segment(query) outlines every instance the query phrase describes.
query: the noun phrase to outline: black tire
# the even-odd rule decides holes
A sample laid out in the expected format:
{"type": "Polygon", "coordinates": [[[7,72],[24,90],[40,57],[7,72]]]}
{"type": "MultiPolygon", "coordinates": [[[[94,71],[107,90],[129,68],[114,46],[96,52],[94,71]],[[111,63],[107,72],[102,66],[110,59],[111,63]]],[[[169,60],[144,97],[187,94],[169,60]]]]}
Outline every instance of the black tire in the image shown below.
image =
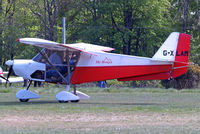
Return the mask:
{"type": "Polygon", "coordinates": [[[59,100],[59,103],[68,103],[68,101],[59,100]]]}
{"type": "Polygon", "coordinates": [[[81,100],[74,100],[70,101],[73,103],[77,103],[81,100]]]}
{"type": "Polygon", "coordinates": [[[28,99],[19,99],[20,102],[28,102],[30,100],[28,99]]]}

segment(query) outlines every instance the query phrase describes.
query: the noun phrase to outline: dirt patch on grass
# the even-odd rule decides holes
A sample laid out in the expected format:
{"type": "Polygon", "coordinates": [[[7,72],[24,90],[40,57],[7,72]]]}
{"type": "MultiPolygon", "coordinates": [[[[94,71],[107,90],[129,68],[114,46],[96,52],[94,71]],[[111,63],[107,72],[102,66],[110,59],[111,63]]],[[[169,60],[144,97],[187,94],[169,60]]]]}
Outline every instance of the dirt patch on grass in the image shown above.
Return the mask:
{"type": "Polygon", "coordinates": [[[10,115],[12,116],[7,115],[7,116],[0,117],[0,126],[21,127],[47,128],[72,129],[78,128],[83,129],[90,129],[106,127],[113,127],[128,128],[132,126],[177,126],[177,127],[181,126],[194,127],[198,129],[200,129],[200,114],[191,115],[187,114],[174,114],[176,115],[164,114],[140,113],[136,113],[132,114],[128,113],[112,113],[100,114],[86,113],[83,113],[79,114],[75,114],[57,115],[51,114],[53,115],[30,115],[26,116],[24,115],[14,116],[10,115]]]}

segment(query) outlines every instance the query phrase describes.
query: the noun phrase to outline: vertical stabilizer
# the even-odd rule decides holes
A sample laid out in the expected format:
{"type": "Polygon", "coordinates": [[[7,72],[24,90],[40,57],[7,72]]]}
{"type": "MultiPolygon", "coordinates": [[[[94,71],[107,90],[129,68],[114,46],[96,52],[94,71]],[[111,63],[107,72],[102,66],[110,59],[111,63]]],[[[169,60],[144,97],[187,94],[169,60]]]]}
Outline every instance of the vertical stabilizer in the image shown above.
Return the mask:
{"type": "Polygon", "coordinates": [[[187,72],[188,63],[189,59],[189,55],[190,41],[191,38],[190,35],[182,33],[174,32],[172,33],[171,33],[167,39],[163,44],[152,58],[152,60],[170,61],[172,62],[173,66],[172,65],[171,77],[174,78],[179,76],[187,72]]]}
{"type": "Polygon", "coordinates": [[[178,43],[179,38],[179,34],[178,32],[174,32],[169,35],[169,36],[159,49],[152,58],[152,59],[156,60],[160,60],[173,61],[175,60],[175,56],[178,43]]]}

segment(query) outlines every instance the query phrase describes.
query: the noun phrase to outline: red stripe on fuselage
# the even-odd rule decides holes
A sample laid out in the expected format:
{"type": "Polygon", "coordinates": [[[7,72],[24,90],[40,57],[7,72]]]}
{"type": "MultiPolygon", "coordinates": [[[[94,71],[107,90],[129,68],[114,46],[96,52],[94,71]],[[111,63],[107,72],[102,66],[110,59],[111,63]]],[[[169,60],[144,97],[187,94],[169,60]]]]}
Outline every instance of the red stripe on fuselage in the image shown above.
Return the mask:
{"type": "Polygon", "coordinates": [[[170,78],[170,72],[166,72],[168,73],[159,73],[147,75],[136,76],[134,77],[123,78],[119,78],[118,81],[127,81],[142,80],[165,80],[170,78]]]}
{"type": "Polygon", "coordinates": [[[140,65],[134,66],[108,66],[90,67],[76,67],[76,68],[73,74],[71,82],[73,83],[71,84],[78,84],[86,82],[100,81],[102,80],[115,79],[127,77],[131,77],[143,75],[148,75],[157,73],[170,72],[171,70],[172,65],[170,64],[166,65],[146,65],[138,66],[140,65]]]}

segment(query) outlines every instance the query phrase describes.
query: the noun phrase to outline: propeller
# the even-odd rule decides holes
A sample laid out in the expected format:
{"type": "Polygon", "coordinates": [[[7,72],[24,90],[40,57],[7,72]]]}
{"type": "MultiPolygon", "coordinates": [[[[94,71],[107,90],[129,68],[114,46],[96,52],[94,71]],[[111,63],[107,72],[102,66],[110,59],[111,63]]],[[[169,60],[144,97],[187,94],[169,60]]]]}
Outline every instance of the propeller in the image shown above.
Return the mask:
{"type": "Polygon", "coordinates": [[[7,77],[5,86],[7,87],[7,83],[9,82],[9,78],[13,70],[13,64],[14,62],[13,57],[14,57],[12,53],[11,56],[11,60],[6,61],[6,63],[5,64],[9,66],[9,69],[7,77]]]}
{"type": "Polygon", "coordinates": [[[4,79],[5,81],[6,79],[6,83],[8,81],[9,82],[6,78],[0,75],[0,78],[4,79]]]}

